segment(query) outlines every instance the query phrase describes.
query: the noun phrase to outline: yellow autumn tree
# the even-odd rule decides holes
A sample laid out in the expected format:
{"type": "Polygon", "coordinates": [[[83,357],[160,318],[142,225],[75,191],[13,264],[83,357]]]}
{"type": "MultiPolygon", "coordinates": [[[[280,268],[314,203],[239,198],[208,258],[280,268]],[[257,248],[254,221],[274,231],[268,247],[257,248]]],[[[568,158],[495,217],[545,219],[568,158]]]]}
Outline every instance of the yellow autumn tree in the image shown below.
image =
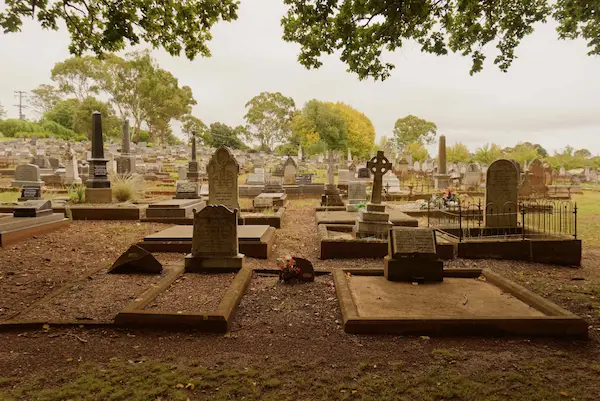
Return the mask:
{"type": "Polygon", "coordinates": [[[368,158],[373,148],[375,140],[375,130],[373,125],[369,118],[364,114],[344,103],[339,102],[337,103],[327,103],[340,112],[346,121],[347,121],[348,127],[347,145],[353,155],[363,158],[368,158]]]}

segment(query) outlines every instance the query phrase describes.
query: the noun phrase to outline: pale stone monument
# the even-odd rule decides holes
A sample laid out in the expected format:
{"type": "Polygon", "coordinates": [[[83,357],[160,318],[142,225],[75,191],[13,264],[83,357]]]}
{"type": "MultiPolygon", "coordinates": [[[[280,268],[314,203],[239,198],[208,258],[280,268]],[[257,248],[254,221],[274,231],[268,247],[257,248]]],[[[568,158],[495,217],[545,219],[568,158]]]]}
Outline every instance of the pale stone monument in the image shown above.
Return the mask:
{"type": "Polygon", "coordinates": [[[209,196],[208,205],[223,205],[231,209],[235,209],[240,210],[239,199],[238,177],[239,173],[239,165],[234,157],[226,147],[220,146],[216,151],[211,158],[207,166],[208,179],[209,185],[209,196]]]}
{"type": "Polygon", "coordinates": [[[294,185],[295,183],[295,178],[297,171],[297,167],[296,163],[293,159],[292,157],[288,157],[285,162],[284,165],[283,169],[284,181],[284,185],[294,185]]]}
{"type": "Polygon", "coordinates": [[[485,200],[485,226],[488,227],[500,228],[517,226],[517,207],[518,197],[519,175],[517,166],[512,161],[505,159],[498,159],[491,164],[487,170],[485,200]]]}
{"type": "Polygon", "coordinates": [[[11,186],[15,188],[28,187],[36,187],[40,188],[45,183],[41,180],[40,169],[38,165],[32,164],[22,164],[24,165],[19,165],[15,168],[15,172],[14,179],[11,183],[11,186]]]}
{"type": "Polygon", "coordinates": [[[348,203],[346,207],[346,211],[356,211],[356,205],[365,203],[367,199],[366,194],[366,181],[350,181],[348,185],[348,203]]]}
{"type": "Polygon", "coordinates": [[[381,239],[386,239],[392,224],[389,220],[389,215],[386,211],[386,206],[381,204],[382,198],[383,175],[392,169],[392,165],[384,155],[384,151],[378,151],[375,157],[368,161],[367,166],[373,176],[373,181],[371,202],[367,204],[366,209],[361,210],[354,229],[357,238],[362,238],[373,237],[381,239]]]}
{"type": "Polygon", "coordinates": [[[446,151],[446,137],[442,134],[439,139],[438,162],[438,172],[434,176],[434,184],[436,190],[442,190],[448,188],[450,180],[450,176],[447,172],[446,151]]]}
{"type": "Polygon", "coordinates": [[[68,142],[67,148],[63,157],[64,158],[65,174],[64,183],[68,185],[75,184],[81,184],[83,180],[79,177],[77,160],[75,151],[74,151],[71,146],[68,142]]]}
{"type": "Polygon", "coordinates": [[[136,171],[135,162],[135,157],[131,153],[129,121],[124,119],[122,131],[122,136],[121,155],[117,158],[116,163],[117,165],[116,170],[118,174],[125,175],[131,174],[136,171]]]}
{"type": "Polygon", "coordinates": [[[322,195],[321,206],[345,206],[340,196],[339,191],[335,183],[335,162],[333,152],[330,151],[328,158],[328,167],[327,174],[328,178],[327,183],[325,187],[325,193],[326,194],[322,195]]]}
{"type": "Polygon", "coordinates": [[[193,235],[192,240],[192,252],[185,257],[185,272],[233,271],[243,268],[245,256],[239,253],[239,245],[237,231],[237,210],[232,210],[223,205],[209,205],[198,211],[194,211],[193,235]]]}

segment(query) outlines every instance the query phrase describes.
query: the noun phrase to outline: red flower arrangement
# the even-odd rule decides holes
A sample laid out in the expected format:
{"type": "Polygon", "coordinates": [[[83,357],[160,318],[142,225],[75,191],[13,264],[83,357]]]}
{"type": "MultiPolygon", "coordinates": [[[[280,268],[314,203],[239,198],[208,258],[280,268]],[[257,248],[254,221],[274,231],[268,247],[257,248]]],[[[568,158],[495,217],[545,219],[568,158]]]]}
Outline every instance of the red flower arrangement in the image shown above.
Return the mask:
{"type": "Polygon", "coordinates": [[[282,258],[278,258],[277,261],[277,265],[281,272],[284,273],[299,274],[300,272],[300,268],[296,265],[296,261],[293,259],[291,255],[287,255],[282,258]]]}

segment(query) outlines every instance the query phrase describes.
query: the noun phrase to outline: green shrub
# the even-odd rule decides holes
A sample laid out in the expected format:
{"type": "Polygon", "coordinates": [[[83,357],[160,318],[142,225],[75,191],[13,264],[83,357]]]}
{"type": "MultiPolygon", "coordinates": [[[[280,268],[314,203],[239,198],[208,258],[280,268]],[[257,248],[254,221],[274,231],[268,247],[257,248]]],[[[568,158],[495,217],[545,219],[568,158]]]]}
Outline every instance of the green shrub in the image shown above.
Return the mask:
{"type": "Polygon", "coordinates": [[[37,132],[33,131],[35,132],[18,132],[13,136],[16,138],[31,138],[35,136],[35,137],[42,138],[48,138],[53,135],[52,134],[47,132],[37,132]]]}
{"type": "Polygon", "coordinates": [[[42,132],[44,131],[43,127],[39,124],[27,121],[15,119],[8,119],[4,120],[0,120],[0,131],[7,137],[14,137],[19,132],[42,132]]]}
{"type": "Polygon", "coordinates": [[[132,201],[144,196],[144,182],[142,177],[138,175],[132,175],[128,174],[124,175],[116,174],[111,178],[112,184],[113,194],[116,199],[121,202],[132,201]]]}

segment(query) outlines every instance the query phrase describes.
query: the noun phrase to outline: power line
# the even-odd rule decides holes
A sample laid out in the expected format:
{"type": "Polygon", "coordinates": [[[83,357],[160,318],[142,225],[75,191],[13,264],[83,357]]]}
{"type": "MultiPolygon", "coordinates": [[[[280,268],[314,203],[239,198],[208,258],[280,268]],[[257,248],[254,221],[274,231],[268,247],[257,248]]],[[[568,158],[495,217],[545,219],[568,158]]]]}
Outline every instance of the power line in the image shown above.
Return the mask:
{"type": "Polygon", "coordinates": [[[23,109],[27,108],[27,106],[22,104],[25,97],[27,96],[27,92],[25,91],[14,91],[15,97],[18,96],[19,100],[19,104],[16,104],[13,106],[18,107],[19,111],[19,119],[21,120],[25,120],[25,116],[23,113],[23,109]]]}

